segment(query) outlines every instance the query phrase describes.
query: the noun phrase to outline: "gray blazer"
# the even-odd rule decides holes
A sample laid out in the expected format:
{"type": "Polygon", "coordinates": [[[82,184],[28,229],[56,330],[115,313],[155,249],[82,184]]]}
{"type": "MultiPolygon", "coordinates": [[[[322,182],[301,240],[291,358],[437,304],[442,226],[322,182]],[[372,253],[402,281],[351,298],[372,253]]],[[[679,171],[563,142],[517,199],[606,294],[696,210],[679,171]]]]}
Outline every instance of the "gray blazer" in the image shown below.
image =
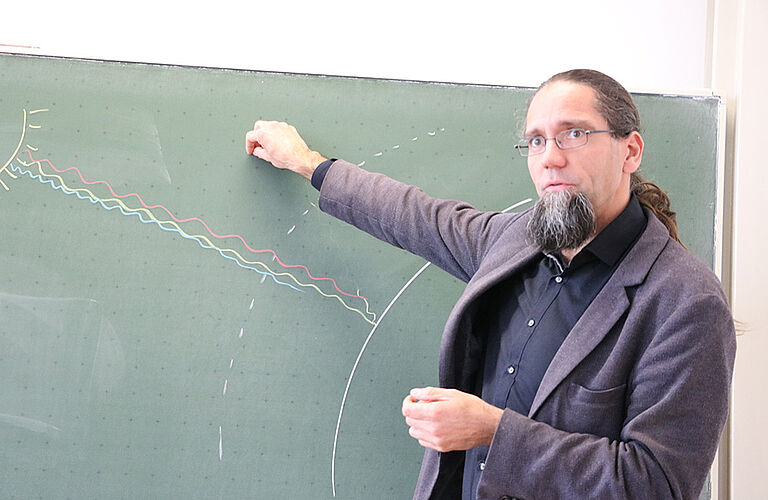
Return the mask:
{"type": "MultiPolygon", "coordinates": [[[[671,238],[662,223],[647,211],[648,227],[566,338],[547,369],[527,417],[506,409],[491,445],[478,490],[478,498],[554,499],[559,498],[697,498],[711,465],[726,418],[736,342],[732,319],[721,285],[710,270],[671,238]]],[[[446,321],[440,349],[439,385],[471,392],[482,359],[483,332],[475,331],[473,318],[484,292],[517,272],[539,252],[524,237],[528,213],[506,214],[479,211],[464,203],[431,198],[418,189],[360,169],[344,161],[337,161],[327,174],[320,196],[319,208],[387,242],[422,256],[468,284],[446,321]]],[[[464,452],[439,453],[427,448],[413,499],[459,499],[464,452]]]]}

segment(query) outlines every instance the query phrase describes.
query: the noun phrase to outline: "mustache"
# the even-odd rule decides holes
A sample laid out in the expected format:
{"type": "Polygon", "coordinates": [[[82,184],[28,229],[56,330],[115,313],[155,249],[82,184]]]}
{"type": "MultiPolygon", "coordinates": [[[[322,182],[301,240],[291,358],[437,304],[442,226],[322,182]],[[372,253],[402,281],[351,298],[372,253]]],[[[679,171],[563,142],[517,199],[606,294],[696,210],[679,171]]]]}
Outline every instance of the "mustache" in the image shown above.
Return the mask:
{"type": "Polygon", "coordinates": [[[535,205],[526,228],[527,237],[530,242],[537,245],[544,253],[552,253],[567,249],[574,249],[579,247],[593,235],[596,222],[593,206],[585,194],[568,190],[543,193],[535,205]]]}

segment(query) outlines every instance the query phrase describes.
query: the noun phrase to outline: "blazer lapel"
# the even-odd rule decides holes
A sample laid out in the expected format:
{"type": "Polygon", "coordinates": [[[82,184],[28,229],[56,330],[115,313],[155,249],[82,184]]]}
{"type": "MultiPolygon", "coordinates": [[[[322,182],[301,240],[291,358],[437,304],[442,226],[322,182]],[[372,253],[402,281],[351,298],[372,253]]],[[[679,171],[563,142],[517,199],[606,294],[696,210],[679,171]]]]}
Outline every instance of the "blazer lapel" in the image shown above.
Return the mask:
{"type": "Polygon", "coordinates": [[[667,229],[649,210],[644,208],[648,221],[646,229],[601,291],[587,309],[568,335],[553,358],[543,378],[535,396],[528,416],[532,418],[547,398],[565,378],[604,338],[630,306],[626,291],[627,287],[637,286],[644,281],[653,264],[670,239],[667,229]]]}
{"type": "Polygon", "coordinates": [[[570,332],[553,358],[543,378],[532,403],[528,416],[532,417],[544,401],[561,382],[598,344],[607,334],[630,305],[623,284],[612,279],[596,297],[570,332]]]}
{"type": "Polygon", "coordinates": [[[489,289],[517,271],[540,252],[535,246],[528,245],[514,252],[499,252],[485,262],[483,267],[490,270],[486,273],[481,269],[469,284],[451,312],[447,321],[441,346],[439,369],[439,379],[441,387],[457,388],[469,392],[474,385],[476,371],[483,359],[483,341],[473,329],[474,317],[473,310],[478,304],[477,299],[489,289]]]}

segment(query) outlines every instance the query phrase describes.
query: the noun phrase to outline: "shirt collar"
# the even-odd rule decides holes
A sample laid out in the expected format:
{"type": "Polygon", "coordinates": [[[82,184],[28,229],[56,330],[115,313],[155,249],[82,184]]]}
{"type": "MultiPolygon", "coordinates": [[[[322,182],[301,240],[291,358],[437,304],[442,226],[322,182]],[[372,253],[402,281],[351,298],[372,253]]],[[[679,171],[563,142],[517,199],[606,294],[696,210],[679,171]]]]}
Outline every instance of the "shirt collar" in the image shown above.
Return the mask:
{"type": "Polygon", "coordinates": [[[608,265],[614,266],[634,243],[647,224],[647,220],[640,204],[635,195],[631,194],[629,202],[622,212],[599,233],[584,249],[608,265]]]}
{"type": "Polygon", "coordinates": [[[622,212],[609,224],[567,264],[563,264],[563,259],[560,252],[549,254],[545,253],[546,259],[556,274],[561,274],[567,269],[574,269],[593,260],[599,260],[609,266],[614,266],[631,247],[644,229],[647,224],[647,219],[638,200],[635,195],[631,194],[629,202],[622,212]]]}

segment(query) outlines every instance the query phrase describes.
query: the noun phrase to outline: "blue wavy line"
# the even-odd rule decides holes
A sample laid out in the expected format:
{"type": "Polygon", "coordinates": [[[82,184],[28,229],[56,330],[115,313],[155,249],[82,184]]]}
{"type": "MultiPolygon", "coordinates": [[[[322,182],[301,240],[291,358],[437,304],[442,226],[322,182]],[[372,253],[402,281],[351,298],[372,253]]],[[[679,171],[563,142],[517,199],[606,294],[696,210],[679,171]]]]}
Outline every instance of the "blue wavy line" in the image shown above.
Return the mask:
{"type": "Polygon", "coordinates": [[[29,176],[43,184],[49,184],[52,188],[60,190],[66,194],[75,195],[79,198],[90,202],[94,204],[99,204],[105,209],[110,211],[116,208],[126,216],[136,215],[141,222],[147,224],[152,223],[156,224],[162,229],[169,232],[174,232],[187,239],[195,241],[203,248],[208,249],[213,249],[219,252],[221,256],[233,261],[242,268],[252,270],[264,275],[270,276],[276,284],[287,286],[299,292],[304,293],[304,291],[293,286],[293,285],[279,281],[273,273],[268,272],[249,266],[245,265],[235,258],[231,256],[224,254],[222,250],[217,247],[206,244],[198,238],[186,235],[177,228],[173,227],[169,228],[164,226],[162,222],[154,219],[145,220],[140,212],[126,212],[120,205],[110,206],[106,205],[102,200],[98,200],[86,195],[82,195],[78,192],[70,190],[61,186],[55,184],[52,179],[43,179],[41,175],[34,174],[28,170],[24,170],[10,163],[10,169],[20,174],[29,176]]]}

